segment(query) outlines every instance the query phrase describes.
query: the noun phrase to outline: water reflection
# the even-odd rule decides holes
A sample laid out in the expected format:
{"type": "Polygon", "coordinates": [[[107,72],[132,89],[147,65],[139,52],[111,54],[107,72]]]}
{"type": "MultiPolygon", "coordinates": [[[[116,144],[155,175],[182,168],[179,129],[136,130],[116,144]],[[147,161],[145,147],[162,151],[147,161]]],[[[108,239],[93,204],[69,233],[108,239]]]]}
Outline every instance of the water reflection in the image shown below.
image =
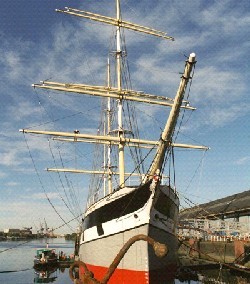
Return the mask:
{"type": "MultiPolygon", "coordinates": [[[[214,268],[212,269],[208,268],[202,269],[200,266],[199,269],[191,269],[190,267],[186,267],[182,266],[177,272],[172,275],[168,272],[168,280],[154,282],[154,281],[149,284],[180,284],[184,283],[201,284],[237,284],[245,284],[250,283],[250,275],[247,274],[237,273],[234,271],[220,267],[214,268]]],[[[59,282],[59,275],[62,280],[62,274],[64,274],[64,283],[70,283],[68,268],[53,268],[49,269],[40,269],[42,270],[34,269],[33,272],[35,276],[33,283],[62,283],[61,280],[59,282]]]]}
{"type": "Polygon", "coordinates": [[[34,281],[34,283],[50,283],[55,282],[55,281],[57,278],[57,269],[55,268],[53,269],[44,269],[42,270],[34,269],[35,276],[34,281]]]}
{"type": "Polygon", "coordinates": [[[221,266],[220,268],[216,268],[210,269],[209,268],[203,269],[193,270],[189,268],[183,269],[187,271],[186,272],[181,274],[177,277],[181,284],[182,283],[201,283],[208,284],[206,283],[223,284],[245,284],[250,283],[250,275],[247,273],[243,274],[242,272],[238,273],[229,269],[226,269],[221,266]]]}
{"type": "Polygon", "coordinates": [[[74,242],[61,239],[54,239],[48,240],[44,239],[40,239],[36,240],[32,240],[28,242],[18,241],[0,241],[0,284],[27,283],[44,283],[63,284],[67,284],[71,283],[69,277],[68,268],[63,268],[60,270],[56,270],[57,267],[50,271],[36,270],[36,272],[33,268],[34,264],[34,255],[36,251],[37,247],[45,247],[49,240],[49,244],[58,250],[63,250],[65,254],[70,255],[74,250],[74,242]]]}
{"type": "Polygon", "coordinates": [[[55,267],[50,268],[48,267],[45,269],[40,269],[34,268],[34,272],[35,276],[34,279],[34,283],[50,283],[55,282],[58,277],[57,272],[64,273],[65,269],[66,268],[59,268],[55,267]]]}

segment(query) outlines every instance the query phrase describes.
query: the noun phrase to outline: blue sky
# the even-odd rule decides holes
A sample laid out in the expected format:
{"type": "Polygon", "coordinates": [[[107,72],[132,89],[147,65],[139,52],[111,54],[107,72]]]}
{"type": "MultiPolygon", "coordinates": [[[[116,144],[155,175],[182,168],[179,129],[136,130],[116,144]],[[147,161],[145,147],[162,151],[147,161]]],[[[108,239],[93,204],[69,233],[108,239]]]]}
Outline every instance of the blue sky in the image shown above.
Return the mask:
{"type": "MultiPolygon", "coordinates": [[[[0,188],[1,192],[0,207],[0,229],[27,226],[39,227],[39,223],[46,219],[49,226],[56,228],[83,210],[88,188],[86,178],[78,175],[64,177],[43,170],[48,167],[53,167],[54,160],[51,155],[56,147],[46,138],[18,133],[19,128],[27,128],[66,131],[77,129],[94,133],[99,117],[93,113],[100,110],[100,99],[50,92],[31,88],[31,84],[45,80],[103,85],[105,81],[105,65],[113,29],[100,24],[55,12],[56,8],[72,7],[111,16],[115,16],[114,1],[108,0],[93,1],[65,0],[14,0],[1,3],[0,16],[0,74],[0,123],[0,188]],[[47,200],[47,194],[55,210],[47,200]],[[77,196],[78,204],[74,203],[77,196]]],[[[140,1],[122,0],[123,18],[129,21],[165,31],[176,39],[174,43],[129,31],[125,33],[127,46],[133,89],[170,97],[174,97],[178,86],[186,55],[192,52],[197,54],[197,63],[189,98],[193,106],[197,107],[183,127],[178,138],[178,142],[208,145],[211,149],[204,156],[204,152],[176,150],[176,184],[181,196],[182,206],[188,206],[184,201],[185,196],[195,203],[202,203],[250,189],[250,156],[249,152],[250,138],[249,113],[250,109],[249,90],[249,50],[250,4],[248,0],[237,2],[233,0],[223,1],[140,1]]],[[[143,135],[152,134],[155,138],[159,137],[161,123],[165,123],[166,113],[162,108],[139,105],[137,110],[148,115],[139,120],[143,135]],[[149,117],[157,115],[157,125],[150,124],[149,117]]],[[[89,165],[89,150],[80,152],[76,145],[67,145],[59,150],[61,155],[69,158],[65,163],[73,164],[81,168],[89,165]],[[74,152],[82,153],[79,158],[74,158],[74,152]]],[[[73,231],[77,224],[71,223],[73,231]]],[[[70,227],[65,227],[65,231],[70,231],[70,227]]]]}

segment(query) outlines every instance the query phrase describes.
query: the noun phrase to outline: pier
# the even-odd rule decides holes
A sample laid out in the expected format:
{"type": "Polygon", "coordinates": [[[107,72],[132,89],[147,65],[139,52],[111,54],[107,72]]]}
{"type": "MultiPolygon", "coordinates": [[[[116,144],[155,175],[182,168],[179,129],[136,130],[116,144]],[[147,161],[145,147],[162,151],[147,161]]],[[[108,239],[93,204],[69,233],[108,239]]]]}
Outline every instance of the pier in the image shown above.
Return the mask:
{"type": "Polygon", "coordinates": [[[179,230],[179,235],[184,236],[214,240],[214,238],[220,239],[234,240],[235,238],[247,240],[249,238],[250,226],[249,215],[250,217],[250,190],[239,193],[207,203],[198,205],[191,208],[185,209],[180,211],[179,218],[180,223],[179,230]]]}
{"type": "Polygon", "coordinates": [[[249,220],[250,212],[250,190],[244,192],[232,195],[227,197],[203,204],[187,209],[181,211],[179,217],[179,231],[178,231],[180,243],[179,256],[184,265],[189,264],[194,266],[202,263],[204,265],[213,263],[227,266],[231,269],[238,270],[245,272],[249,272],[250,268],[250,224],[249,220]]]}

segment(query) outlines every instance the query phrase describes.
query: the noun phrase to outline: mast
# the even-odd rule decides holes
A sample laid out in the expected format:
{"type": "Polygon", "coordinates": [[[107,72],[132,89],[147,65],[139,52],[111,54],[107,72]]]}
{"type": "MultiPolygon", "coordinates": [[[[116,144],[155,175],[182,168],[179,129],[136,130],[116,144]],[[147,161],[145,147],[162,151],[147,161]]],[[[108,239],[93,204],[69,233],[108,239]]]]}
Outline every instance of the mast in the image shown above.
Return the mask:
{"type": "MultiPolygon", "coordinates": [[[[121,40],[120,25],[117,25],[116,30],[116,41],[117,47],[116,45],[117,50],[116,50],[117,72],[117,86],[118,92],[121,92],[122,88],[121,71],[121,58],[122,54],[121,45],[121,40]]],[[[119,141],[118,151],[119,163],[119,167],[120,187],[124,187],[125,185],[125,168],[124,163],[125,165],[124,158],[124,143],[120,142],[119,141]]],[[[123,125],[122,116],[122,100],[120,97],[118,100],[118,137],[122,140],[124,137],[123,125]]],[[[118,24],[121,20],[120,1],[120,0],[116,0],[116,16],[117,22],[118,24]]]]}
{"type": "Polygon", "coordinates": [[[164,161],[165,155],[167,148],[171,146],[172,141],[172,137],[177,121],[184,95],[187,84],[190,78],[190,76],[193,66],[195,63],[195,54],[191,53],[186,63],[186,64],[183,76],[182,76],[180,84],[175,97],[174,103],[172,107],[166,124],[161,136],[155,157],[151,166],[149,173],[149,177],[151,177],[155,174],[157,170],[162,170],[162,166],[164,161]]]}
{"type": "MultiPolygon", "coordinates": [[[[112,178],[111,161],[111,143],[109,143],[107,147],[107,158],[108,176],[108,193],[110,194],[112,191],[112,178]]],[[[108,97],[107,106],[107,135],[110,135],[111,129],[111,101],[110,97],[108,97]]],[[[109,89],[111,84],[110,81],[110,62],[108,57],[107,80],[107,84],[109,89]]]]}

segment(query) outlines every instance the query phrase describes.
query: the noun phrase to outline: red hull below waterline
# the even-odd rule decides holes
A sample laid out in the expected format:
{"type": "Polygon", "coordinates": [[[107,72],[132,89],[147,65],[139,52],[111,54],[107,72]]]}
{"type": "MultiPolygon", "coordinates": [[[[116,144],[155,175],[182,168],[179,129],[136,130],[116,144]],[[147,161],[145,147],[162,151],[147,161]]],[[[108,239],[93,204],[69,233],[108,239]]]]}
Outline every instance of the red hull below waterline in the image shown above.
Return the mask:
{"type": "MultiPolygon", "coordinates": [[[[173,281],[175,273],[177,269],[177,265],[172,265],[164,269],[153,271],[137,271],[122,269],[117,268],[114,272],[111,277],[108,281],[108,284],[161,284],[170,283],[167,281],[173,281]]],[[[108,269],[107,267],[102,267],[91,265],[87,265],[88,269],[93,273],[96,280],[101,281],[106,273],[108,269]]],[[[84,273],[84,269],[80,266],[80,278],[84,273]]]]}

